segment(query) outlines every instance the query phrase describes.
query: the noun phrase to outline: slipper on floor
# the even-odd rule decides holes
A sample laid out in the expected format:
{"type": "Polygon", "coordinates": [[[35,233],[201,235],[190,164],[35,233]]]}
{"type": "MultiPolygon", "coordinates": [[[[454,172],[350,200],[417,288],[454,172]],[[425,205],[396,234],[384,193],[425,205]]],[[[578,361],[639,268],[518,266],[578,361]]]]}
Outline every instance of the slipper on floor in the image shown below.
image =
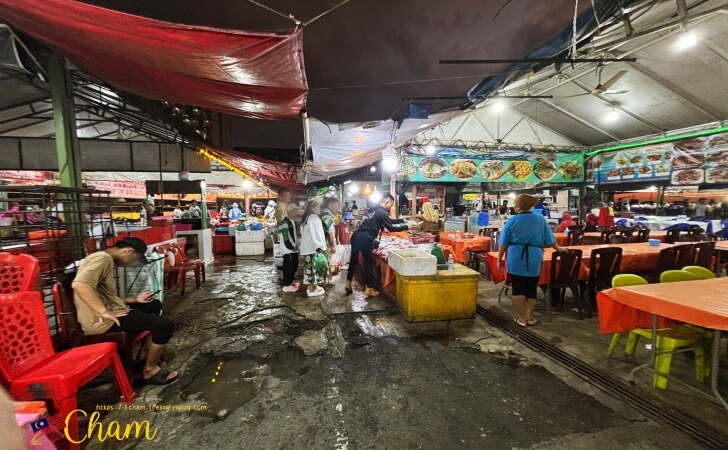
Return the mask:
{"type": "Polygon", "coordinates": [[[176,381],[179,379],[179,374],[171,379],[167,378],[172,371],[167,369],[161,368],[155,375],[147,379],[141,378],[142,383],[146,385],[166,385],[176,381]]]}
{"type": "Polygon", "coordinates": [[[519,318],[514,318],[514,322],[515,322],[521,327],[527,327],[527,324],[520,321],[519,318]]]}
{"type": "Polygon", "coordinates": [[[541,321],[537,319],[533,319],[535,320],[529,321],[528,320],[527,325],[530,326],[534,326],[540,322],[541,321]]]}
{"type": "MultiPolygon", "coordinates": [[[[132,368],[135,369],[143,369],[146,363],[146,359],[139,359],[132,362],[132,368]]],[[[160,367],[163,367],[169,363],[169,360],[165,359],[162,359],[159,363],[160,367]]]]}

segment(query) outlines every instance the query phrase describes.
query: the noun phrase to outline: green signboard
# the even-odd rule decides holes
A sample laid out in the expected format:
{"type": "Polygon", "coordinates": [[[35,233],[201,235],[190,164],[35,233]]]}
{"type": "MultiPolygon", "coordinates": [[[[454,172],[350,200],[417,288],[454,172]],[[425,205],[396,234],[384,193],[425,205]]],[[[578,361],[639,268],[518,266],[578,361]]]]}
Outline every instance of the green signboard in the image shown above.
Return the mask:
{"type": "Polygon", "coordinates": [[[466,158],[416,157],[402,156],[397,176],[409,178],[412,182],[523,182],[576,183],[584,180],[583,155],[579,154],[553,154],[543,158],[525,158],[517,160],[466,158]]]}

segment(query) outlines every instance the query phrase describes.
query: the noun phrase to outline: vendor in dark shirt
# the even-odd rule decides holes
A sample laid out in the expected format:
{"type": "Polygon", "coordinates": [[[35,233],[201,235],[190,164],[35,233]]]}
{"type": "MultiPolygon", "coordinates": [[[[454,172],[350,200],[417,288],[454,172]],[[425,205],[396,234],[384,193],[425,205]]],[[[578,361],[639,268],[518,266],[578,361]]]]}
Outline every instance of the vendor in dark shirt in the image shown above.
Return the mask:
{"type": "Polygon", "coordinates": [[[390,195],[386,195],[380,204],[372,208],[361,224],[352,235],[351,240],[351,257],[347,276],[347,280],[345,289],[347,293],[353,292],[351,283],[359,263],[359,254],[361,253],[364,259],[365,279],[365,295],[368,297],[375,297],[380,294],[373,287],[373,243],[384,229],[393,232],[405,231],[409,229],[408,225],[404,225],[402,220],[393,220],[389,218],[389,213],[394,204],[394,198],[390,195]]]}

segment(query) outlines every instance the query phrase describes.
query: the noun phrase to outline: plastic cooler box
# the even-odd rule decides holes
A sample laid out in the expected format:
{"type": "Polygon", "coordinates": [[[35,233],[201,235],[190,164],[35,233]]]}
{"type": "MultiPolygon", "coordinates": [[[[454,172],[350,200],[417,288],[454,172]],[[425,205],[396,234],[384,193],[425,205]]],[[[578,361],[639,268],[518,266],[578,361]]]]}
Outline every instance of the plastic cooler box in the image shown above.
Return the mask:
{"type": "Polygon", "coordinates": [[[454,270],[440,270],[433,276],[402,276],[396,272],[396,300],[401,313],[408,322],[418,322],[472,318],[475,317],[478,293],[478,285],[481,274],[460,264],[454,264],[454,270]]]}
{"type": "Polygon", "coordinates": [[[404,276],[422,276],[435,275],[437,272],[437,257],[418,249],[396,249],[389,252],[388,259],[388,265],[397,273],[404,276]]]}
{"type": "Polygon", "coordinates": [[[246,231],[236,231],[235,237],[237,243],[244,243],[261,242],[261,243],[265,241],[265,231],[261,230],[252,231],[248,230],[246,231]]]}
{"type": "Polygon", "coordinates": [[[265,255],[265,245],[263,241],[259,242],[240,242],[235,244],[235,252],[236,256],[250,256],[265,255]]]}

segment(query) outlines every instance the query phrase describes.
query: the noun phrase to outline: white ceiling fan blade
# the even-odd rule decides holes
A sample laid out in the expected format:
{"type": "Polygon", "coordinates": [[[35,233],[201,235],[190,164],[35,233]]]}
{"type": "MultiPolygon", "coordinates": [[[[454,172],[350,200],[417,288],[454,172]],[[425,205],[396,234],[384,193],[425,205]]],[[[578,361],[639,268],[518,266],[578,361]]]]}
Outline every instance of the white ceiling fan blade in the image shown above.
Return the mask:
{"type": "Polygon", "coordinates": [[[616,95],[628,93],[631,92],[628,90],[610,90],[603,92],[603,94],[610,95],[616,95]]]}
{"type": "Polygon", "coordinates": [[[561,97],[557,98],[559,99],[565,99],[579,97],[590,95],[592,94],[590,93],[584,93],[580,94],[573,95],[561,97]]]}
{"type": "Polygon", "coordinates": [[[627,73],[627,70],[622,70],[616,74],[604,83],[600,88],[603,90],[607,90],[613,85],[627,73]]]}

